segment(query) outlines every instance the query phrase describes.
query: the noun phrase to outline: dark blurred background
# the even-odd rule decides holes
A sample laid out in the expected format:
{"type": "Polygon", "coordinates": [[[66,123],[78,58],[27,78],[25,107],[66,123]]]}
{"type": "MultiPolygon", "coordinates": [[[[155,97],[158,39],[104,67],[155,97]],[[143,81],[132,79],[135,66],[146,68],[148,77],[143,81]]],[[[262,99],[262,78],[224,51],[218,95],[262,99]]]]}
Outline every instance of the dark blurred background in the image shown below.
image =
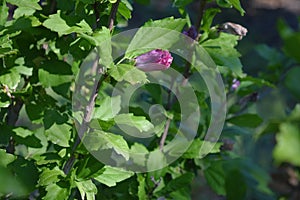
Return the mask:
{"type": "MultiPolygon", "coordinates": [[[[247,36],[240,43],[238,47],[243,57],[241,58],[243,62],[245,71],[251,75],[255,75],[262,67],[260,61],[253,58],[255,52],[253,52],[254,45],[261,44],[266,44],[275,47],[280,47],[281,43],[277,28],[277,23],[279,19],[285,20],[292,28],[297,29],[298,27],[298,18],[300,15],[300,0],[242,0],[241,2],[246,13],[242,18],[239,12],[234,9],[223,9],[221,13],[217,14],[213,24],[217,24],[227,22],[234,22],[245,26],[248,30],[247,36]]],[[[172,6],[172,2],[169,0],[150,0],[150,6],[141,5],[144,0],[139,3],[135,3],[132,15],[132,18],[129,22],[127,29],[136,28],[144,24],[149,19],[159,19],[170,16],[180,17],[180,15],[176,8],[172,6]]],[[[192,22],[195,23],[198,10],[199,1],[196,1],[187,6],[192,22]]],[[[212,4],[207,4],[208,7],[215,6],[212,4]]]]}

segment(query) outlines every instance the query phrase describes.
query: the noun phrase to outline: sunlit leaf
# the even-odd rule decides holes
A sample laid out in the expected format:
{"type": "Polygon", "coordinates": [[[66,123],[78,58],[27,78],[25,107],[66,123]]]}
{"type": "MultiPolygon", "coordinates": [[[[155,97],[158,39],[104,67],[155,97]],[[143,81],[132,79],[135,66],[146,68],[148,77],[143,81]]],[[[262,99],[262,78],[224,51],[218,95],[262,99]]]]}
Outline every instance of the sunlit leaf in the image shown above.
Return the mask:
{"type": "Polygon", "coordinates": [[[62,125],[53,124],[49,129],[45,131],[45,133],[47,137],[47,139],[53,143],[63,147],[68,147],[69,145],[69,141],[71,136],[71,132],[70,131],[71,127],[67,124],[60,124],[62,125]]]}
{"type": "Polygon", "coordinates": [[[129,114],[120,114],[116,116],[114,120],[115,120],[116,123],[119,124],[125,125],[137,128],[140,132],[147,131],[148,131],[154,128],[152,124],[143,116],[135,116],[131,113],[127,113],[129,114]]]}
{"type": "Polygon", "coordinates": [[[40,177],[38,183],[41,186],[47,186],[52,184],[55,183],[59,182],[65,176],[64,172],[57,167],[56,167],[52,169],[44,169],[40,175],[40,177]]]}
{"type": "Polygon", "coordinates": [[[160,20],[150,21],[148,22],[138,30],[128,47],[125,54],[125,57],[130,58],[139,55],[148,51],[152,49],[166,49],[172,46],[176,41],[179,37],[174,37],[175,34],[170,31],[181,31],[186,23],[186,19],[175,19],[172,17],[167,18],[160,20]]]}
{"type": "Polygon", "coordinates": [[[109,149],[113,150],[118,154],[122,156],[127,160],[129,159],[129,148],[127,143],[121,135],[118,135],[111,133],[98,130],[87,134],[87,135],[84,139],[85,144],[88,145],[88,148],[93,151],[96,151],[100,149],[109,149]]]}
{"type": "Polygon", "coordinates": [[[81,195],[81,199],[94,200],[95,200],[95,196],[97,192],[97,188],[95,184],[90,180],[85,180],[87,181],[75,182],[75,183],[81,195]]]}
{"type": "Polygon", "coordinates": [[[116,96],[112,97],[106,97],[102,100],[100,100],[99,105],[100,103],[100,107],[96,107],[94,110],[93,114],[93,118],[98,119],[100,119],[106,121],[115,117],[118,112],[120,111],[121,107],[121,97],[119,96],[116,96]]]}
{"type": "Polygon", "coordinates": [[[95,177],[95,180],[99,181],[99,182],[104,184],[108,186],[109,187],[115,186],[117,183],[129,178],[134,175],[134,173],[130,171],[126,171],[122,169],[113,167],[105,166],[103,174],[99,175],[100,176],[95,177]]]}
{"type": "Polygon", "coordinates": [[[115,66],[111,69],[111,73],[110,73],[113,78],[118,81],[122,81],[124,80],[132,84],[141,83],[145,83],[147,82],[147,78],[146,74],[142,71],[138,69],[134,66],[129,64],[120,64],[116,66],[115,66]]]}
{"type": "Polygon", "coordinates": [[[38,5],[39,0],[6,0],[6,2],[17,6],[19,7],[23,7],[32,8],[38,10],[42,10],[42,9],[39,4],[38,5]]]}
{"type": "Polygon", "coordinates": [[[224,33],[221,33],[219,37],[217,39],[209,40],[203,43],[203,46],[216,63],[218,65],[224,66],[230,68],[232,72],[241,77],[245,76],[244,75],[242,71],[242,66],[241,62],[239,58],[241,56],[239,52],[234,48],[237,44],[237,40],[238,38],[237,36],[224,33]]]}
{"type": "Polygon", "coordinates": [[[65,187],[64,187],[60,184],[51,184],[46,187],[46,190],[47,192],[43,199],[46,200],[64,200],[68,198],[69,196],[70,191],[69,188],[65,187]]]}

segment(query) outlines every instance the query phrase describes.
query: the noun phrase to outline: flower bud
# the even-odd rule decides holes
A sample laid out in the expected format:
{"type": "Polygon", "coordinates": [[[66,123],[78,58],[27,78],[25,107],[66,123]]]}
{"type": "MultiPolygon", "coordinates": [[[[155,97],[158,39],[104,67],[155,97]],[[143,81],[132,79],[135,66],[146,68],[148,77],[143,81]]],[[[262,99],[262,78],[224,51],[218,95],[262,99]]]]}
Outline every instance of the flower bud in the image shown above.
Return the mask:
{"type": "Polygon", "coordinates": [[[233,90],[233,91],[237,89],[240,85],[240,81],[236,79],[234,79],[231,86],[231,90],[233,90]]]}
{"type": "Polygon", "coordinates": [[[187,31],[183,31],[183,34],[195,40],[198,36],[198,33],[195,27],[196,26],[191,26],[187,31]]]}
{"type": "Polygon", "coordinates": [[[173,58],[169,52],[170,51],[165,50],[158,49],[154,50],[153,50],[141,55],[136,57],[135,59],[136,63],[135,64],[137,68],[141,70],[146,72],[149,71],[155,71],[164,70],[170,67],[171,64],[173,60],[173,58]]]}

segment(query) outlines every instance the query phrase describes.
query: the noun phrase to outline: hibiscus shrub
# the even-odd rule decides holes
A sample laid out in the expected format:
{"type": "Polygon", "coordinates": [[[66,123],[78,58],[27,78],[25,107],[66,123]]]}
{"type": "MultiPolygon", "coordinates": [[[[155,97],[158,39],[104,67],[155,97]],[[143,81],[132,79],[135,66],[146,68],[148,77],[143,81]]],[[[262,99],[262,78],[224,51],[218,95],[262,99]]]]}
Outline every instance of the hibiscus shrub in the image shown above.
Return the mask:
{"type": "MultiPolygon", "coordinates": [[[[275,124],[280,131],[292,137],[300,131],[296,121],[299,109],[282,125],[266,122],[256,112],[258,92],[265,88],[275,87],[272,78],[265,80],[248,76],[243,71],[236,45],[247,35],[247,28],[232,22],[212,25],[215,15],[222,15],[221,10],[231,8],[244,15],[244,11],[239,0],[203,0],[196,2],[175,0],[171,4],[182,14],[180,18],[169,17],[157,20],[149,20],[142,26],[132,30],[125,29],[136,4],[148,4],[148,0],[135,2],[124,0],[59,0],[2,0],[0,7],[0,82],[1,86],[0,95],[0,197],[6,199],[180,199],[201,198],[205,199],[221,197],[228,199],[273,199],[276,195],[268,188],[269,174],[251,160],[243,157],[243,139],[254,134],[257,127],[265,127],[260,133],[270,132],[270,126],[275,124]],[[198,16],[190,15],[186,7],[191,4],[198,7],[198,16]]],[[[299,166],[299,162],[285,155],[281,147],[277,146],[275,151],[276,159],[280,162],[286,161],[299,166]]],[[[294,73],[290,72],[285,82],[288,88],[298,95],[299,91],[293,84],[296,79],[294,73]]],[[[288,49],[293,37],[300,36],[287,31],[282,31],[288,49]]],[[[260,46],[257,50],[264,55],[278,55],[268,48],[260,46]]],[[[279,145],[288,142],[278,134],[279,145]]],[[[299,56],[292,51],[286,51],[290,56],[299,56]]],[[[300,74],[296,67],[293,72],[300,74]]]]}

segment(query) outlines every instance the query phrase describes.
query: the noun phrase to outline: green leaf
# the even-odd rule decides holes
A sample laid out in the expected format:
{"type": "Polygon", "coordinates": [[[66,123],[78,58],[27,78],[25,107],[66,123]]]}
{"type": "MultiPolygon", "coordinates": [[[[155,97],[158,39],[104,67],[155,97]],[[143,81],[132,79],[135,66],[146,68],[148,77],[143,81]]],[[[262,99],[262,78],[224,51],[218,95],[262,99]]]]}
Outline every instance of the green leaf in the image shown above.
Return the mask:
{"type": "Polygon", "coordinates": [[[300,99],[300,88],[298,84],[299,84],[300,71],[300,67],[295,67],[291,69],[287,72],[284,82],[284,83],[288,90],[298,99],[300,99]]]}
{"type": "Polygon", "coordinates": [[[47,109],[46,111],[45,109],[43,121],[45,129],[49,129],[54,123],[58,124],[62,124],[67,122],[68,118],[66,115],[59,112],[55,109],[47,109]]]}
{"type": "Polygon", "coordinates": [[[109,29],[105,28],[107,27],[101,27],[103,28],[99,31],[97,31],[91,36],[86,34],[82,34],[80,35],[81,37],[86,39],[87,40],[92,44],[95,46],[97,46],[101,45],[102,42],[104,46],[104,44],[105,40],[110,40],[110,38],[111,38],[109,29]]]}
{"type": "Polygon", "coordinates": [[[131,8],[126,6],[129,4],[126,5],[125,3],[121,2],[120,3],[118,9],[118,13],[121,15],[127,20],[131,18],[131,12],[132,8],[130,9],[131,8]]]}
{"type": "Polygon", "coordinates": [[[124,80],[132,84],[141,83],[145,83],[147,82],[147,78],[146,74],[142,71],[138,69],[134,66],[129,64],[120,64],[116,66],[114,66],[111,70],[110,75],[116,80],[119,82],[124,80]]]}
{"type": "Polygon", "coordinates": [[[232,4],[228,1],[230,0],[216,0],[216,2],[220,7],[227,8],[232,8],[232,4]]]}
{"type": "Polygon", "coordinates": [[[187,184],[185,187],[182,187],[173,191],[169,194],[172,199],[188,200],[191,200],[190,193],[191,195],[191,190],[188,186],[187,184]]]}
{"type": "Polygon", "coordinates": [[[235,8],[240,12],[242,16],[243,16],[245,12],[243,8],[241,7],[240,0],[228,0],[234,7],[235,8]]]}
{"type": "Polygon", "coordinates": [[[91,200],[95,200],[95,196],[97,193],[97,188],[94,183],[90,180],[85,180],[87,181],[75,182],[75,183],[81,195],[81,199],[86,200],[84,199],[91,200]]]}
{"type": "Polygon", "coordinates": [[[39,66],[41,67],[38,72],[38,74],[39,80],[44,87],[58,86],[59,85],[72,81],[74,78],[72,74],[73,74],[71,70],[71,66],[66,63],[67,62],[59,61],[48,61],[39,66]]]}
{"type": "MultiPolygon", "coordinates": [[[[253,85],[260,86],[260,87],[265,86],[276,88],[274,87],[276,86],[271,83],[263,79],[256,78],[249,76],[246,77],[241,79],[242,84],[244,82],[252,82],[253,85]]],[[[248,86],[246,85],[245,85],[246,87],[248,86]]]]}
{"type": "Polygon", "coordinates": [[[297,166],[300,166],[300,156],[299,158],[300,152],[300,131],[299,127],[295,124],[289,123],[282,123],[280,126],[280,132],[276,135],[276,139],[277,143],[274,149],[274,150],[273,154],[276,161],[277,162],[281,163],[282,162],[288,162],[297,166]]]}
{"type": "Polygon", "coordinates": [[[33,135],[32,136],[28,136],[23,138],[24,137],[17,137],[17,136],[14,138],[17,144],[22,144],[28,146],[26,147],[40,148],[42,147],[41,142],[40,140],[33,135]]]}
{"type": "Polygon", "coordinates": [[[90,133],[85,136],[84,141],[85,144],[88,144],[88,149],[93,150],[91,151],[96,151],[100,149],[113,149],[117,154],[122,155],[127,161],[129,158],[129,148],[127,143],[121,135],[117,135],[112,133],[96,130],[96,131],[90,133]]]}
{"type": "Polygon", "coordinates": [[[66,35],[75,32],[81,34],[87,33],[88,34],[92,34],[93,32],[91,28],[88,23],[84,20],[83,20],[76,24],[76,26],[69,26],[63,18],[61,18],[61,12],[59,9],[56,14],[50,15],[48,19],[44,21],[43,26],[53,31],[58,33],[59,36],[66,35]]]}
{"type": "Polygon", "coordinates": [[[93,33],[93,31],[89,24],[84,20],[81,20],[80,22],[76,24],[78,27],[74,27],[75,32],[74,30],[74,32],[81,33],[81,32],[91,34],[93,33]]]}
{"type": "Polygon", "coordinates": [[[228,122],[238,126],[254,128],[260,125],[263,121],[258,115],[254,114],[244,114],[242,115],[236,116],[229,119],[226,121],[228,122]]]}
{"type": "Polygon", "coordinates": [[[95,177],[103,173],[104,169],[103,166],[105,165],[102,163],[93,156],[91,155],[87,156],[85,156],[85,158],[81,160],[77,163],[78,167],[76,171],[77,175],[76,176],[76,180],[80,180],[78,181],[85,180],[95,177]]]}
{"type": "Polygon", "coordinates": [[[110,30],[105,27],[102,27],[102,30],[94,35],[94,37],[97,41],[96,45],[97,45],[100,57],[100,59],[99,63],[103,65],[108,68],[113,64],[112,52],[111,37],[110,30]]]}
{"type": "Polygon", "coordinates": [[[171,17],[160,20],[146,22],[144,26],[139,29],[131,41],[127,49],[125,54],[125,58],[132,58],[136,56],[146,52],[152,49],[167,49],[171,47],[178,39],[178,35],[171,31],[176,31],[181,32],[186,23],[186,19],[175,19],[172,17],[171,17]]]}
{"type": "Polygon", "coordinates": [[[292,121],[296,121],[296,122],[300,120],[300,104],[297,104],[294,108],[292,112],[291,112],[289,117],[287,118],[292,121]]]}
{"type": "Polygon", "coordinates": [[[145,23],[146,24],[142,27],[151,27],[156,28],[154,27],[166,28],[171,30],[175,30],[176,31],[181,32],[186,23],[186,19],[180,19],[182,18],[174,19],[174,17],[168,17],[170,18],[166,18],[159,20],[151,21],[153,20],[151,20],[145,23]]]}
{"type": "Polygon", "coordinates": [[[166,186],[165,188],[166,192],[169,192],[178,190],[179,188],[183,188],[189,186],[189,185],[192,181],[194,179],[194,175],[195,174],[187,172],[189,173],[185,173],[176,178],[171,180],[166,186]]]}
{"type": "Polygon", "coordinates": [[[17,54],[18,52],[18,50],[17,49],[5,48],[0,47],[0,58],[4,57],[8,55],[17,54]]]}
{"type": "Polygon", "coordinates": [[[103,28],[98,32],[95,33],[91,36],[81,33],[80,35],[83,39],[84,38],[89,41],[92,45],[96,46],[100,57],[99,64],[100,64],[108,68],[109,68],[114,65],[112,55],[111,36],[111,34],[109,29],[105,27],[101,27],[103,28]]]}
{"type": "Polygon", "coordinates": [[[0,149],[0,166],[2,167],[6,167],[8,164],[13,162],[16,158],[17,157],[12,154],[6,153],[6,151],[2,149],[0,149]]]}
{"type": "Polygon", "coordinates": [[[37,27],[41,25],[41,23],[37,17],[33,16],[25,16],[27,17],[22,17],[17,19],[13,24],[10,28],[10,31],[19,31],[21,30],[32,31],[35,30],[31,28],[36,27],[37,27]]]}
{"type": "Polygon", "coordinates": [[[11,163],[7,165],[7,168],[11,170],[11,171],[15,176],[18,181],[25,187],[27,192],[29,193],[33,191],[36,187],[36,186],[38,179],[38,170],[35,163],[32,161],[25,160],[25,159],[19,156],[18,158],[11,163]]]}
{"type": "Polygon", "coordinates": [[[134,175],[134,173],[130,171],[128,171],[118,168],[107,166],[105,166],[104,169],[105,169],[103,173],[104,174],[98,175],[100,176],[95,177],[95,180],[99,181],[99,182],[104,184],[108,186],[109,187],[116,186],[116,182],[117,183],[129,178],[134,175]]]}
{"type": "Polygon", "coordinates": [[[44,21],[43,26],[44,26],[49,29],[55,32],[58,32],[59,36],[61,36],[65,34],[69,34],[73,31],[70,31],[71,27],[67,25],[66,21],[61,18],[60,16],[60,12],[59,10],[57,14],[50,15],[48,19],[44,21]]]}
{"type": "Polygon", "coordinates": [[[131,113],[127,113],[129,114],[121,114],[117,115],[114,119],[116,123],[117,124],[121,125],[125,125],[137,128],[140,132],[152,130],[155,127],[145,118],[147,117],[141,116],[135,116],[131,113]]]}
{"type": "Polygon", "coordinates": [[[191,145],[188,149],[183,155],[183,158],[189,158],[187,159],[197,158],[201,158],[204,156],[202,155],[207,155],[207,153],[216,153],[220,152],[220,146],[223,144],[219,143],[215,143],[207,141],[201,140],[198,138],[194,140],[193,141],[191,145]]]}
{"type": "Polygon", "coordinates": [[[14,68],[10,69],[7,73],[1,75],[0,73],[0,82],[3,86],[4,85],[8,86],[9,89],[14,90],[17,86],[20,81],[21,81],[21,77],[17,70],[14,68]]]}
{"type": "Polygon", "coordinates": [[[19,197],[27,195],[27,191],[25,185],[26,184],[21,183],[9,169],[0,165],[0,175],[1,179],[0,186],[0,197],[4,198],[4,196],[8,195],[10,196],[11,194],[11,198],[14,198],[14,196],[16,200],[18,196],[19,197]]]}
{"type": "Polygon", "coordinates": [[[8,55],[17,54],[18,52],[18,50],[17,49],[13,49],[12,43],[12,39],[15,35],[16,36],[22,32],[19,30],[11,34],[6,34],[0,37],[0,58],[1,58],[8,55]]]}
{"type": "Polygon", "coordinates": [[[149,170],[148,176],[153,176],[155,180],[158,180],[165,175],[166,171],[167,161],[166,156],[159,150],[157,149],[151,152],[150,153],[147,162],[147,166],[148,172],[149,170]]]}
{"type": "Polygon", "coordinates": [[[33,131],[34,132],[34,136],[38,141],[39,139],[39,145],[42,146],[37,148],[31,147],[28,148],[28,154],[30,157],[28,158],[32,158],[38,160],[42,154],[46,153],[48,145],[48,142],[46,137],[44,133],[44,129],[45,128],[41,127],[39,128],[38,128],[33,131]]]}
{"type": "Polygon", "coordinates": [[[138,143],[134,143],[131,147],[130,149],[131,157],[132,158],[134,163],[137,164],[141,166],[145,166],[146,162],[146,155],[149,153],[147,148],[143,145],[138,143]]]}
{"type": "Polygon", "coordinates": [[[218,161],[214,161],[204,172],[204,175],[209,185],[216,193],[220,195],[224,195],[226,194],[225,187],[225,175],[223,170],[222,163],[218,161]]]}
{"type": "Polygon", "coordinates": [[[45,133],[47,137],[47,139],[53,143],[63,147],[69,147],[69,143],[71,135],[71,130],[70,132],[71,127],[67,124],[63,124],[59,125],[57,124],[53,124],[49,129],[45,131],[45,133]]]}
{"type": "Polygon", "coordinates": [[[7,8],[6,3],[4,0],[3,3],[0,7],[0,26],[2,26],[6,23],[8,15],[8,6],[7,8]]]}
{"type": "Polygon", "coordinates": [[[50,184],[52,185],[48,185],[46,188],[47,193],[46,194],[43,198],[43,200],[63,200],[68,199],[68,198],[70,194],[70,189],[67,187],[62,186],[62,184],[50,184]]]}
{"type": "Polygon", "coordinates": [[[226,199],[230,200],[245,199],[247,190],[247,186],[246,181],[242,173],[237,169],[233,170],[232,170],[226,174],[225,189],[226,187],[226,199]]]}
{"type": "Polygon", "coordinates": [[[42,10],[41,6],[38,4],[39,0],[6,0],[6,2],[17,6],[20,7],[31,8],[37,10],[42,10]]]}
{"type": "Polygon", "coordinates": [[[244,75],[242,71],[242,66],[241,62],[239,58],[240,57],[240,53],[234,48],[237,44],[237,40],[238,38],[237,36],[224,33],[221,33],[219,37],[217,39],[209,40],[203,43],[203,46],[205,49],[216,63],[218,65],[224,66],[230,68],[233,73],[240,77],[243,77],[244,75]]]}
{"type": "Polygon", "coordinates": [[[206,9],[204,14],[203,16],[201,29],[204,31],[208,32],[210,30],[211,26],[211,25],[216,14],[221,12],[221,10],[217,8],[210,8],[206,9]]]}
{"type": "Polygon", "coordinates": [[[34,134],[33,133],[32,131],[21,127],[16,127],[18,128],[14,128],[13,130],[16,134],[17,135],[23,138],[25,138],[34,134]]]}
{"type": "Polygon", "coordinates": [[[285,58],[284,56],[280,51],[275,48],[272,48],[264,44],[260,45],[257,45],[255,49],[259,55],[267,61],[268,61],[268,65],[271,66],[281,65],[282,61],[283,63],[285,58]]]}
{"type": "Polygon", "coordinates": [[[174,0],[173,5],[177,7],[182,8],[191,3],[192,2],[194,1],[192,0],[174,0]]]}
{"type": "Polygon", "coordinates": [[[29,118],[32,122],[36,122],[38,123],[42,121],[43,114],[44,108],[39,105],[35,103],[29,102],[31,103],[26,104],[25,106],[26,112],[29,118]]]}
{"type": "Polygon", "coordinates": [[[47,186],[58,182],[65,177],[65,175],[63,171],[61,170],[56,166],[55,168],[51,169],[45,168],[40,175],[39,182],[38,180],[38,185],[43,186],[47,186]]]}
{"type": "Polygon", "coordinates": [[[32,74],[33,68],[29,68],[25,66],[16,66],[15,69],[17,71],[21,74],[28,76],[31,76],[32,74]]]}
{"type": "Polygon", "coordinates": [[[14,12],[13,18],[14,17],[16,19],[17,19],[23,16],[32,16],[35,12],[36,10],[34,8],[22,7],[18,7],[14,12]]]}
{"type": "Polygon", "coordinates": [[[100,100],[99,105],[100,103],[100,107],[96,107],[93,112],[92,118],[96,119],[100,119],[106,121],[107,121],[115,117],[118,112],[120,111],[121,107],[121,98],[120,96],[116,96],[112,97],[107,96],[102,100],[100,100]]]}
{"type": "Polygon", "coordinates": [[[137,180],[139,184],[138,187],[138,198],[141,199],[147,199],[146,188],[146,184],[145,177],[141,174],[137,174],[137,180]]]}

